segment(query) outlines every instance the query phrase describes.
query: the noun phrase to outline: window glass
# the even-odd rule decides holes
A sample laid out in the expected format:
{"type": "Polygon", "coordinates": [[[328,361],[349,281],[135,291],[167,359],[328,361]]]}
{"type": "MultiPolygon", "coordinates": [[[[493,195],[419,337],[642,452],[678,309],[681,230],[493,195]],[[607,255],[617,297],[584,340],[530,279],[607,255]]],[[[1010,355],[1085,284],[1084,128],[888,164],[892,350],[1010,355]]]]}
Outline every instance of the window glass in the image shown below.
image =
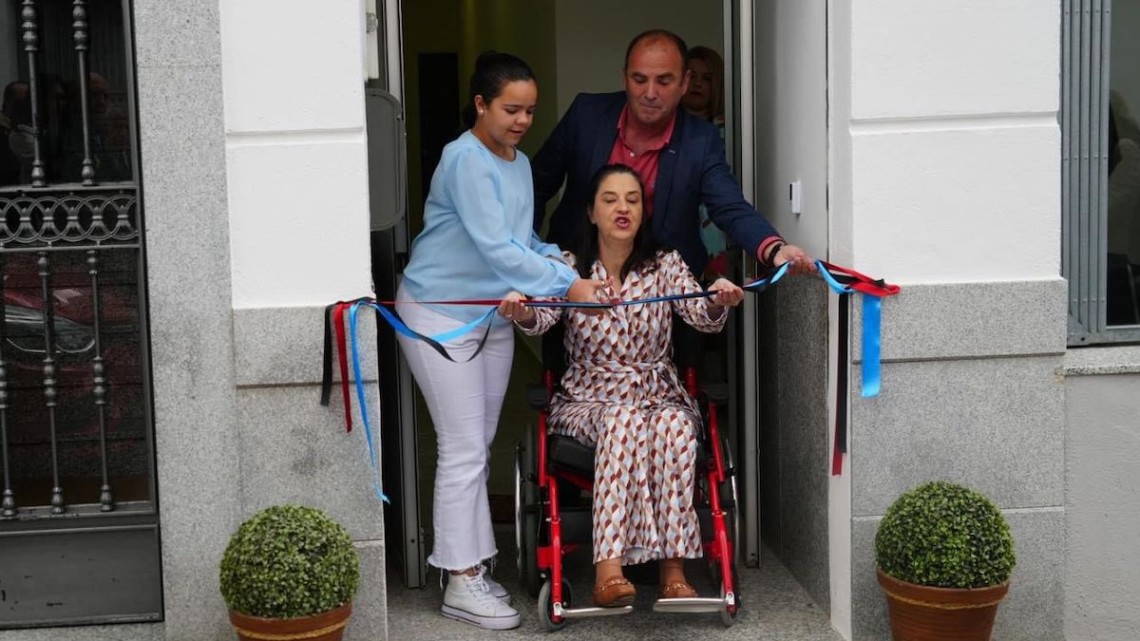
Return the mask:
{"type": "Polygon", "coordinates": [[[1140,200],[1140,39],[1134,36],[1140,32],[1140,0],[1128,0],[1113,3],[1112,18],[1110,96],[1108,133],[1107,270],[1106,296],[1108,325],[1140,325],[1140,200]]]}
{"type": "Polygon", "coordinates": [[[3,100],[0,115],[0,187],[31,183],[35,138],[38,132],[41,158],[48,184],[79,183],[85,157],[84,124],[86,120],[91,161],[96,181],[103,183],[132,180],[132,143],[129,122],[128,87],[122,9],[118,0],[92,0],[86,3],[87,43],[86,114],[83,108],[83,94],[74,29],[73,4],[70,0],[41,0],[37,2],[35,69],[36,111],[34,118],[31,92],[33,78],[24,41],[20,2],[5,2],[0,26],[5,32],[0,41],[0,82],[3,86],[3,100]]]}

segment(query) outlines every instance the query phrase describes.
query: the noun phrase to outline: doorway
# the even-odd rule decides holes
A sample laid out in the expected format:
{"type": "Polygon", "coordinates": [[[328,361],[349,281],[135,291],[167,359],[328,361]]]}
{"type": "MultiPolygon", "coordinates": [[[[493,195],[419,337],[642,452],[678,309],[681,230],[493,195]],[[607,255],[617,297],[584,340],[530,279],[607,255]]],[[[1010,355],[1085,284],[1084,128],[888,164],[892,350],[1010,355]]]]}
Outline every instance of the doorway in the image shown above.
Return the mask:
{"type": "MultiPolygon", "coordinates": [[[[408,217],[405,234],[392,240],[397,256],[390,262],[398,272],[409,241],[421,228],[424,159],[427,149],[421,132],[420,55],[454,55],[459,73],[430,81],[450,84],[463,102],[475,55],[490,48],[514,52],[528,60],[538,76],[539,102],[535,125],[521,143],[522,151],[533,155],[578,91],[609,91],[621,88],[621,64],[629,37],[651,25],[679,32],[691,46],[705,44],[722,52],[726,61],[726,147],[745,194],[782,231],[822,258],[828,251],[827,4],[824,0],[768,0],[762,3],[728,0],[714,9],[683,0],[622,2],[619,9],[598,0],[549,2],[438,0],[409,3],[385,0],[380,57],[407,116],[408,217]],[[793,216],[787,205],[788,181],[803,178],[805,217],[793,216]]],[[[793,536],[795,549],[817,602],[828,602],[828,480],[825,456],[812,448],[828,442],[828,394],[815,389],[816,373],[827,379],[828,363],[814,348],[827,342],[827,312],[800,293],[817,287],[781,285],[790,294],[776,302],[766,297],[749,297],[728,330],[727,380],[731,387],[730,426],[743,499],[742,567],[759,566],[763,519],[765,541],[781,559],[793,536]],[[821,462],[808,481],[801,479],[806,451],[821,462]],[[795,316],[808,307],[810,323],[772,311],[790,302],[795,316]],[[794,365],[815,375],[810,385],[780,368],[794,365]],[[775,358],[773,330],[779,324],[780,359],[775,358]],[[763,499],[760,484],[761,461],[767,469],[763,499]],[[798,523],[812,527],[804,537],[796,533],[798,523]]],[[[403,568],[420,567],[430,546],[430,524],[420,515],[430,513],[434,445],[431,426],[421,403],[400,404],[401,423],[384,443],[403,437],[400,468],[411,474],[400,493],[418,495],[413,505],[395,505],[388,511],[405,510],[399,529],[388,527],[391,554],[407,553],[403,568]]],[[[489,488],[504,501],[514,488],[507,475],[517,434],[534,416],[526,407],[523,389],[538,377],[538,345],[519,337],[512,384],[491,461],[496,473],[489,488]]],[[[402,571],[392,584],[424,585],[427,574],[402,571]]],[[[734,281],[743,283],[756,272],[742,260],[732,262],[734,281]]],[[[387,476],[394,467],[384,461],[385,486],[394,486],[387,476]]]]}
{"type": "MultiPolygon", "coordinates": [[[[387,253],[374,259],[374,271],[386,272],[376,281],[394,287],[411,239],[422,227],[425,156],[432,153],[421,134],[419,83],[421,54],[442,54],[457,61],[445,82],[462,104],[475,57],[488,47],[517,54],[529,61],[539,79],[539,103],[535,123],[519,147],[532,156],[577,93],[620,90],[623,55],[630,37],[650,26],[679,32],[690,46],[706,45],[724,54],[727,160],[740,180],[744,194],[779,230],[815,256],[830,258],[828,187],[832,145],[843,146],[847,133],[828,130],[829,109],[843,109],[842,90],[831,104],[829,68],[846,64],[828,49],[828,0],[724,0],[716,6],[684,0],[608,2],[601,0],[526,2],[519,0],[365,0],[382,8],[377,60],[369,61],[402,105],[407,118],[407,180],[396,181],[408,191],[408,218],[373,247],[387,253]],[[802,214],[788,203],[789,184],[802,184],[802,214]]],[[[790,279],[760,297],[749,296],[729,324],[726,376],[730,387],[729,421],[742,505],[741,567],[759,567],[762,559],[775,561],[766,572],[743,573],[742,580],[772,594],[787,594],[782,576],[804,587],[809,606],[825,613],[845,600],[849,561],[832,553],[844,539],[844,488],[851,477],[830,478],[831,411],[836,393],[828,325],[834,328],[836,307],[827,304],[826,292],[809,279],[790,279]]],[[[385,510],[390,586],[422,587],[436,579],[424,566],[432,525],[420,516],[429,513],[435,456],[434,432],[405,367],[389,363],[400,375],[384,375],[382,380],[400,382],[380,389],[386,399],[383,432],[385,487],[399,487],[400,498],[385,510]]],[[[492,455],[495,469],[509,469],[520,429],[536,417],[526,407],[525,386],[539,378],[539,346],[518,336],[513,378],[492,455]]],[[[498,529],[502,578],[513,578],[513,524],[503,521],[498,529]]],[[[411,604],[426,615],[437,614],[414,592],[396,590],[389,594],[391,608],[411,604]]],[[[503,520],[502,504],[514,489],[502,473],[491,480],[498,519],[503,520]]],[[[744,283],[755,274],[754,265],[740,256],[730,262],[732,280],[744,283]]]]}
{"type": "MultiPolygon", "coordinates": [[[[726,27],[736,20],[731,0],[712,11],[683,0],[623,2],[619,9],[605,1],[570,2],[427,0],[403,4],[399,20],[408,148],[408,233],[413,236],[422,228],[424,194],[442,147],[459,133],[458,107],[466,102],[466,85],[479,52],[489,49],[509,51],[525,59],[534,70],[539,83],[539,101],[534,124],[520,145],[524,153],[533,156],[578,92],[620,91],[621,67],[629,37],[657,25],[676,32],[692,47],[701,44],[731,59],[740,37],[725,39],[726,27]]],[[[511,382],[492,453],[490,487],[492,518],[505,529],[512,526],[514,481],[511,470],[515,446],[528,422],[536,421],[527,404],[527,384],[540,380],[541,366],[539,342],[518,336],[511,382]]],[[[434,433],[424,405],[417,396],[416,417],[421,520],[427,551],[431,544],[431,492],[434,469],[434,433]]],[[[726,355],[741,351],[728,348],[723,358],[713,360],[722,380],[733,381],[734,398],[746,400],[730,412],[730,429],[750,416],[753,423],[758,413],[756,380],[744,381],[726,372],[744,364],[726,355]],[[744,392],[743,384],[751,384],[751,393],[744,392]]],[[[756,566],[759,560],[758,512],[753,510],[746,525],[752,544],[742,546],[742,558],[756,566]]],[[[739,314],[726,341],[737,345],[755,332],[742,329],[756,319],[755,309],[739,314]]],[[[740,128],[729,126],[725,135],[731,149],[740,137],[740,128]]],[[[735,444],[736,452],[756,452],[755,431],[750,442],[735,444]]],[[[735,119],[745,107],[738,98],[726,112],[735,119]]],[[[756,465],[741,461],[741,473],[756,476],[756,465]]],[[[739,149],[730,158],[731,165],[752,154],[739,149]]],[[[732,72],[725,79],[728,97],[734,96],[732,72]]],[[[743,267],[735,264],[735,281],[741,281],[743,267]]]]}

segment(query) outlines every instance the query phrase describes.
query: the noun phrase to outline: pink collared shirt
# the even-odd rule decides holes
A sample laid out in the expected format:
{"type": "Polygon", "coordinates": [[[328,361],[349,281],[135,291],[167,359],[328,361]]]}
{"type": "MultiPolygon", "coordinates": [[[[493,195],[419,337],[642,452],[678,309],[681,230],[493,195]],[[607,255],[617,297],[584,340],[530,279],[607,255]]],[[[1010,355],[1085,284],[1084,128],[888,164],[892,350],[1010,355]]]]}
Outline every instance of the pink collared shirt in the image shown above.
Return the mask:
{"type": "MultiPolygon", "coordinates": [[[[608,164],[623,164],[631,167],[639,174],[645,187],[643,210],[647,221],[653,214],[655,193],[661,152],[670,141],[673,133],[677,117],[676,112],[664,131],[659,135],[644,141],[645,151],[639,154],[635,152],[627,142],[627,128],[629,111],[628,104],[623,107],[617,126],[618,133],[608,159],[608,164]]],[[[766,266],[771,264],[766,258],[774,242],[784,242],[780,236],[769,236],[761,241],[756,253],[758,261],[766,266]]]]}
{"type": "Polygon", "coordinates": [[[660,153],[669,142],[673,133],[676,120],[676,113],[664,131],[659,135],[644,141],[639,141],[645,149],[641,154],[636,153],[627,141],[628,130],[627,125],[629,115],[627,104],[622,111],[617,125],[618,133],[608,159],[608,164],[623,164],[631,167],[639,174],[645,186],[643,209],[647,220],[653,215],[654,201],[659,165],[660,153]]]}

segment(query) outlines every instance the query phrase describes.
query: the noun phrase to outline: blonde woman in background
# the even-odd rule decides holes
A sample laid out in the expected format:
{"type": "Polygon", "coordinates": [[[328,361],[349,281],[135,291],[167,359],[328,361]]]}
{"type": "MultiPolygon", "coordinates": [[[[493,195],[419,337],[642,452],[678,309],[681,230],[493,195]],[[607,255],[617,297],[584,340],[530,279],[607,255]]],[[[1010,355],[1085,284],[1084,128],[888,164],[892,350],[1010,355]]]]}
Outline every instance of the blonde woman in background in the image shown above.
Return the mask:
{"type": "MultiPolygon", "coordinates": [[[[718,127],[723,141],[725,124],[724,111],[724,68],[721,56],[713,49],[703,46],[696,46],[689,50],[687,67],[690,75],[689,88],[682,101],[683,107],[690,113],[708,121],[718,127]]],[[[705,273],[706,278],[727,275],[726,240],[725,233],[715,226],[702,205],[700,215],[700,231],[702,240],[710,257],[705,273]]]]}
{"type": "Polygon", "coordinates": [[[684,96],[682,104],[688,112],[723,128],[725,123],[724,114],[724,67],[722,58],[715,50],[702,46],[696,46],[689,50],[688,69],[691,75],[688,92],[684,96]]]}

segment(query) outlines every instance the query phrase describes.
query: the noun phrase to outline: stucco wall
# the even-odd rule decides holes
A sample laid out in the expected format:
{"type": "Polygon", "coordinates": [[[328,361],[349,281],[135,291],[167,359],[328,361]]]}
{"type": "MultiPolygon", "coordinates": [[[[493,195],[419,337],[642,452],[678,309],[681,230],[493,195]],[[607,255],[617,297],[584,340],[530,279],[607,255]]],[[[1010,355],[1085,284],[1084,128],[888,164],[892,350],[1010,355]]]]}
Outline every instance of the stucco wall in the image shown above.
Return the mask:
{"type": "Polygon", "coordinates": [[[1140,566],[1140,479],[1135,472],[1135,465],[1140,456],[1140,373],[1140,347],[1072,349],[1065,359],[1066,524],[1067,538],[1064,579],[1065,595],[1065,638],[1071,641],[1128,641],[1140,637],[1140,575],[1134,570],[1140,566]]]}
{"type": "Polygon", "coordinates": [[[966,483],[990,495],[1008,515],[1016,539],[1018,563],[1010,596],[999,612],[995,639],[1061,639],[1062,589],[1057,579],[1064,562],[1064,391],[1057,373],[1065,347],[1065,283],[1058,278],[1059,268],[1059,5],[1028,0],[971,0],[953,3],[855,0],[829,3],[831,117],[830,250],[836,261],[904,285],[901,295],[884,303],[882,394],[868,400],[859,396],[860,316],[856,305],[850,415],[849,499],[851,613],[832,613],[836,626],[856,639],[881,639],[887,635],[884,600],[874,580],[873,539],[881,514],[899,493],[925,479],[944,478],[966,483]]]}
{"type": "Polygon", "coordinates": [[[229,626],[217,585],[217,566],[229,536],[240,520],[240,458],[238,450],[233,356],[230,251],[227,207],[222,89],[222,59],[217,2],[170,3],[159,0],[134,2],[139,116],[148,279],[155,432],[163,560],[165,639],[172,641],[223,638],[229,626]]]}
{"type": "MultiPolygon", "coordinates": [[[[371,294],[366,134],[364,112],[364,7],[361,1],[313,6],[264,0],[222,0],[220,7],[222,79],[225,121],[225,150],[232,285],[236,450],[240,456],[240,514],[244,517],[275,503],[301,503],[321,508],[347,528],[361,557],[361,585],[346,639],[386,638],[386,589],[382,510],[370,491],[360,416],[353,434],[345,433],[338,394],[329,409],[318,406],[323,308],[327,303],[371,294]]],[[[358,335],[365,341],[365,377],[375,382],[375,326],[366,314],[358,335]]],[[[371,418],[377,422],[375,386],[370,386],[371,418]]]]}

